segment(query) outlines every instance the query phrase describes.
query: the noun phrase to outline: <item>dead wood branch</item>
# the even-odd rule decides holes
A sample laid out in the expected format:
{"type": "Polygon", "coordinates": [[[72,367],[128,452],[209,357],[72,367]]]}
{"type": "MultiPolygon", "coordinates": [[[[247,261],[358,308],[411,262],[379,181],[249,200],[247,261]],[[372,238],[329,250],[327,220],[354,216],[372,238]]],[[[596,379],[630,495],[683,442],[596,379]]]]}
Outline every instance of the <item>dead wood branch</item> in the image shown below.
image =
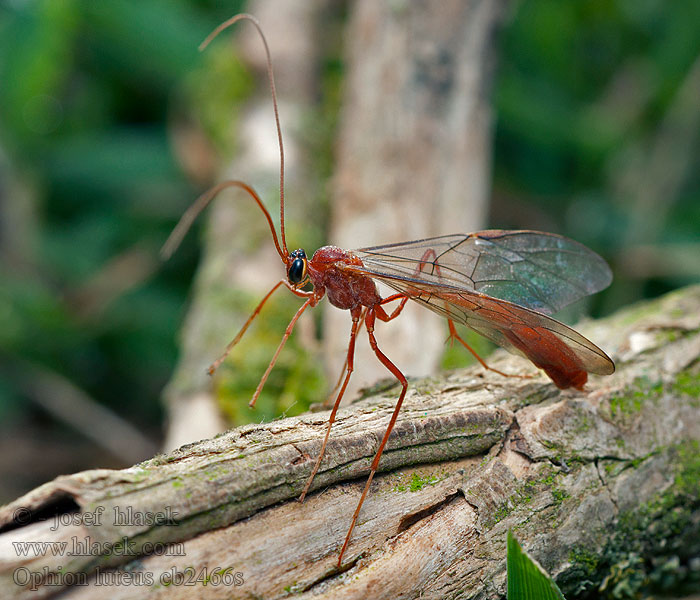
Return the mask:
{"type": "MultiPolygon", "coordinates": [[[[700,429],[697,406],[700,389],[700,287],[692,287],[580,328],[614,357],[619,370],[611,377],[591,379],[585,393],[559,391],[543,375],[532,379],[506,379],[475,368],[414,382],[390,441],[346,555],[346,572],[336,572],[335,561],[372,457],[393,407],[396,389],[390,386],[341,411],[311,496],[302,504],[295,501],[309,474],[320,445],[327,416],[326,412],[242,427],[120,471],[94,470],[57,478],[0,509],[0,589],[6,598],[44,598],[62,592],[62,598],[191,597],[195,588],[180,583],[195,582],[197,598],[281,598],[292,594],[328,598],[500,598],[505,594],[505,541],[507,528],[513,528],[523,544],[567,590],[600,584],[618,560],[636,556],[643,565],[650,554],[675,557],[682,563],[698,551],[698,444],[700,429]],[[64,550],[22,546],[21,542],[66,542],[64,550]],[[177,571],[185,574],[170,585],[166,579],[177,571]]],[[[499,352],[490,358],[496,368],[514,372],[529,368],[522,360],[499,352]]]]}

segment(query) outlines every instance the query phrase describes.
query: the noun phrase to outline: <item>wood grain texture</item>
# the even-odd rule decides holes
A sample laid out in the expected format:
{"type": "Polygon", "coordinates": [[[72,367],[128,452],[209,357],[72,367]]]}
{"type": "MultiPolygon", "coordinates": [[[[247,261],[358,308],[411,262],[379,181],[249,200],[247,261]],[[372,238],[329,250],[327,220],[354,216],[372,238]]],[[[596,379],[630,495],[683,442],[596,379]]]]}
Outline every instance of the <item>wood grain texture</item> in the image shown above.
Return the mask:
{"type": "MultiPolygon", "coordinates": [[[[684,564],[699,551],[700,493],[698,488],[700,425],[697,408],[700,385],[700,288],[694,286],[580,328],[614,357],[619,370],[610,377],[593,377],[584,393],[559,391],[542,375],[529,379],[507,379],[473,368],[430,379],[414,380],[353,535],[342,572],[335,570],[336,557],[363,485],[368,466],[389,417],[397,389],[386,386],[340,412],[312,493],[303,504],[294,501],[311,469],[323,435],[326,412],[242,427],[120,471],[96,470],[59,477],[0,509],[0,590],[3,598],[45,598],[62,592],[61,598],[261,598],[504,598],[506,530],[512,528],[523,545],[569,593],[579,586],[599,586],[622,560],[674,557],[684,564]],[[15,542],[68,542],[65,553],[21,556],[15,542]],[[119,544],[110,552],[89,551],[85,556],[69,556],[71,545],[88,540],[95,544],[119,544]],[[202,577],[194,586],[167,584],[161,578],[189,568],[202,577]],[[137,524],[136,517],[167,510],[174,524],[137,524]],[[46,581],[34,591],[12,581],[29,573],[40,573],[46,581]],[[217,585],[217,574],[226,569],[239,576],[238,585],[217,585]],[[53,528],[52,511],[71,515],[72,522],[53,528]],[[131,508],[131,525],[114,521],[115,508],[123,514],[131,508]],[[68,573],[87,583],[63,588],[68,573]],[[100,512],[100,525],[89,525],[85,519],[100,512]]],[[[530,368],[523,360],[498,352],[490,358],[493,366],[513,372],[528,372],[530,368]]]]}

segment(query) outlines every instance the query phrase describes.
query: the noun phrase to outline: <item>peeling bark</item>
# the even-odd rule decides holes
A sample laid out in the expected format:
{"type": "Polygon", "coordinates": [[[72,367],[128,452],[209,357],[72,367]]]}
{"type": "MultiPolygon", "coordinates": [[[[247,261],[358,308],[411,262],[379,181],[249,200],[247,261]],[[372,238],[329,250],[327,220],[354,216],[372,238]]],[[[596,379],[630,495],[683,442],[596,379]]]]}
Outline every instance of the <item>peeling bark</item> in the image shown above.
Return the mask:
{"type": "MultiPolygon", "coordinates": [[[[57,478],[0,509],[0,589],[6,598],[45,598],[62,592],[61,598],[192,597],[195,587],[164,581],[176,570],[192,574],[198,598],[281,598],[295,594],[303,598],[502,598],[505,594],[506,530],[513,529],[523,546],[556,578],[567,594],[614,584],[629,564],[649,575],[663,558],[686,564],[700,552],[699,442],[700,438],[700,287],[691,287],[579,328],[615,358],[619,370],[609,378],[593,377],[584,393],[557,390],[542,374],[530,379],[508,379],[474,368],[411,382],[410,390],[351,541],[341,572],[334,565],[372,457],[390,415],[397,392],[396,386],[376,390],[346,409],[341,409],[311,494],[303,504],[294,501],[309,474],[324,433],[327,412],[242,427],[119,471],[95,470],[57,478]],[[20,555],[14,542],[67,542],[68,550],[58,555],[20,555]],[[16,583],[18,575],[44,574],[36,592],[16,583]],[[93,543],[86,556],[69,556],[73,543],[93,543]],[[173,522],[139,522],[158,512],[173,522]],[[61,586],[71,578],[85,577],[85,585],[61,586]],[[167,542],[172,555],[158,554],[167,542]],[[114,543],[112,553],[95,550],[114,543]],[[55,515],[63,515],[54,531],[55,515]],[[218,580],[225,571],[227,586],[218,580]]],[[[498,352],[488,362],[507,372],[533,372],[524,360],[498,352]]]]}

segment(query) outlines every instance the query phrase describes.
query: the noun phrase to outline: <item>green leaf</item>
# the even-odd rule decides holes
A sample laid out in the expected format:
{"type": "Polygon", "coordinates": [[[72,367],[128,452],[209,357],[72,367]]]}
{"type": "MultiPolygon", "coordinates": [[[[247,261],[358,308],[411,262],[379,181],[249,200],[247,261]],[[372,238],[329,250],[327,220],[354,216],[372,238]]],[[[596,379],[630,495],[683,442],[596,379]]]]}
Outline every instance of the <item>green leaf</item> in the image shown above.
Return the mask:
{"type": "Polygon", "coordinates": [[[523,550],[509,529],[507,540],[507,600],[565,600],[563,595],[555,583],[543,569],[523,550]]]}

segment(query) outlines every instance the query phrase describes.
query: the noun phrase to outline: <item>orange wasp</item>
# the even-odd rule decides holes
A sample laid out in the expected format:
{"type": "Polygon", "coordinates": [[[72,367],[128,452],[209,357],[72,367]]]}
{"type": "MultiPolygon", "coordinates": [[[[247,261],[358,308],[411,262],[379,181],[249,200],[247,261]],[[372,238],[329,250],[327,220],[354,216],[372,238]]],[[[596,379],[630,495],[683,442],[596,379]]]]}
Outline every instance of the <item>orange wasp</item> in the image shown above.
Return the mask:
{"type": "Polygon", "coordinates": [[[357,519],[407,391],[407,378],[379,347],[374,334],[376,320],[387,322],[399,316],[409,298],[447,318],[450,334],[470,351],[486,369],[492,370],[456,332],[455,322],[465,325],[510,351],[525,357],[548,375],[557,387],[583,389],[589,374],[608,375],[614,373],[614,363],[602,350],[574,330],[547,315],[577,300],[607,287],[612,279],[611,271],[603,259],[585,246],[559,235],[525,230],[514,231],[490,230],[467,234],[456,234],[354,250],[324,245],[309,258],[302,248],[289,252],[286,242],[284,220],[284,152],[269,48],[257,19],[242,13],[219,25],[199,48],[205,48],[220,32],[242,19],[252,22],[262,38],[267,58],[267,69],[280,150],[280,234],[278,238],[271,216],[256,192],[246,183],[235,180],[222,182],[204,194],[187,210],[162,249],[166,259],[176,248],[196,217],[223,188],[240,187],[258,204],[268,222],[275,246],[287,274],[267,293],[224,352],[208,369],[211,375],[235,346],[271,295],[283,285],[304,301],[290,322],[250,402],[253,407],[279,355],[300,316],[326,296],[332,305],[350,312],[352,323],[345,367],[319,454],[299,501],[303,501],[317,473],[341,399],[352,375],[356,335],[364,323],[370,345],[380,362],[397,378],[402,388],[386,430],[370,466],[370,472],[338,558],[339,567],[357,519]],[[382,281],[397,292],[382,299],[374,281],[382,281]],[[384,307],[391,302],[399,302],[390,312],[384,307]],[[301,289],[310,283],[314,289],[301,289]]]}

